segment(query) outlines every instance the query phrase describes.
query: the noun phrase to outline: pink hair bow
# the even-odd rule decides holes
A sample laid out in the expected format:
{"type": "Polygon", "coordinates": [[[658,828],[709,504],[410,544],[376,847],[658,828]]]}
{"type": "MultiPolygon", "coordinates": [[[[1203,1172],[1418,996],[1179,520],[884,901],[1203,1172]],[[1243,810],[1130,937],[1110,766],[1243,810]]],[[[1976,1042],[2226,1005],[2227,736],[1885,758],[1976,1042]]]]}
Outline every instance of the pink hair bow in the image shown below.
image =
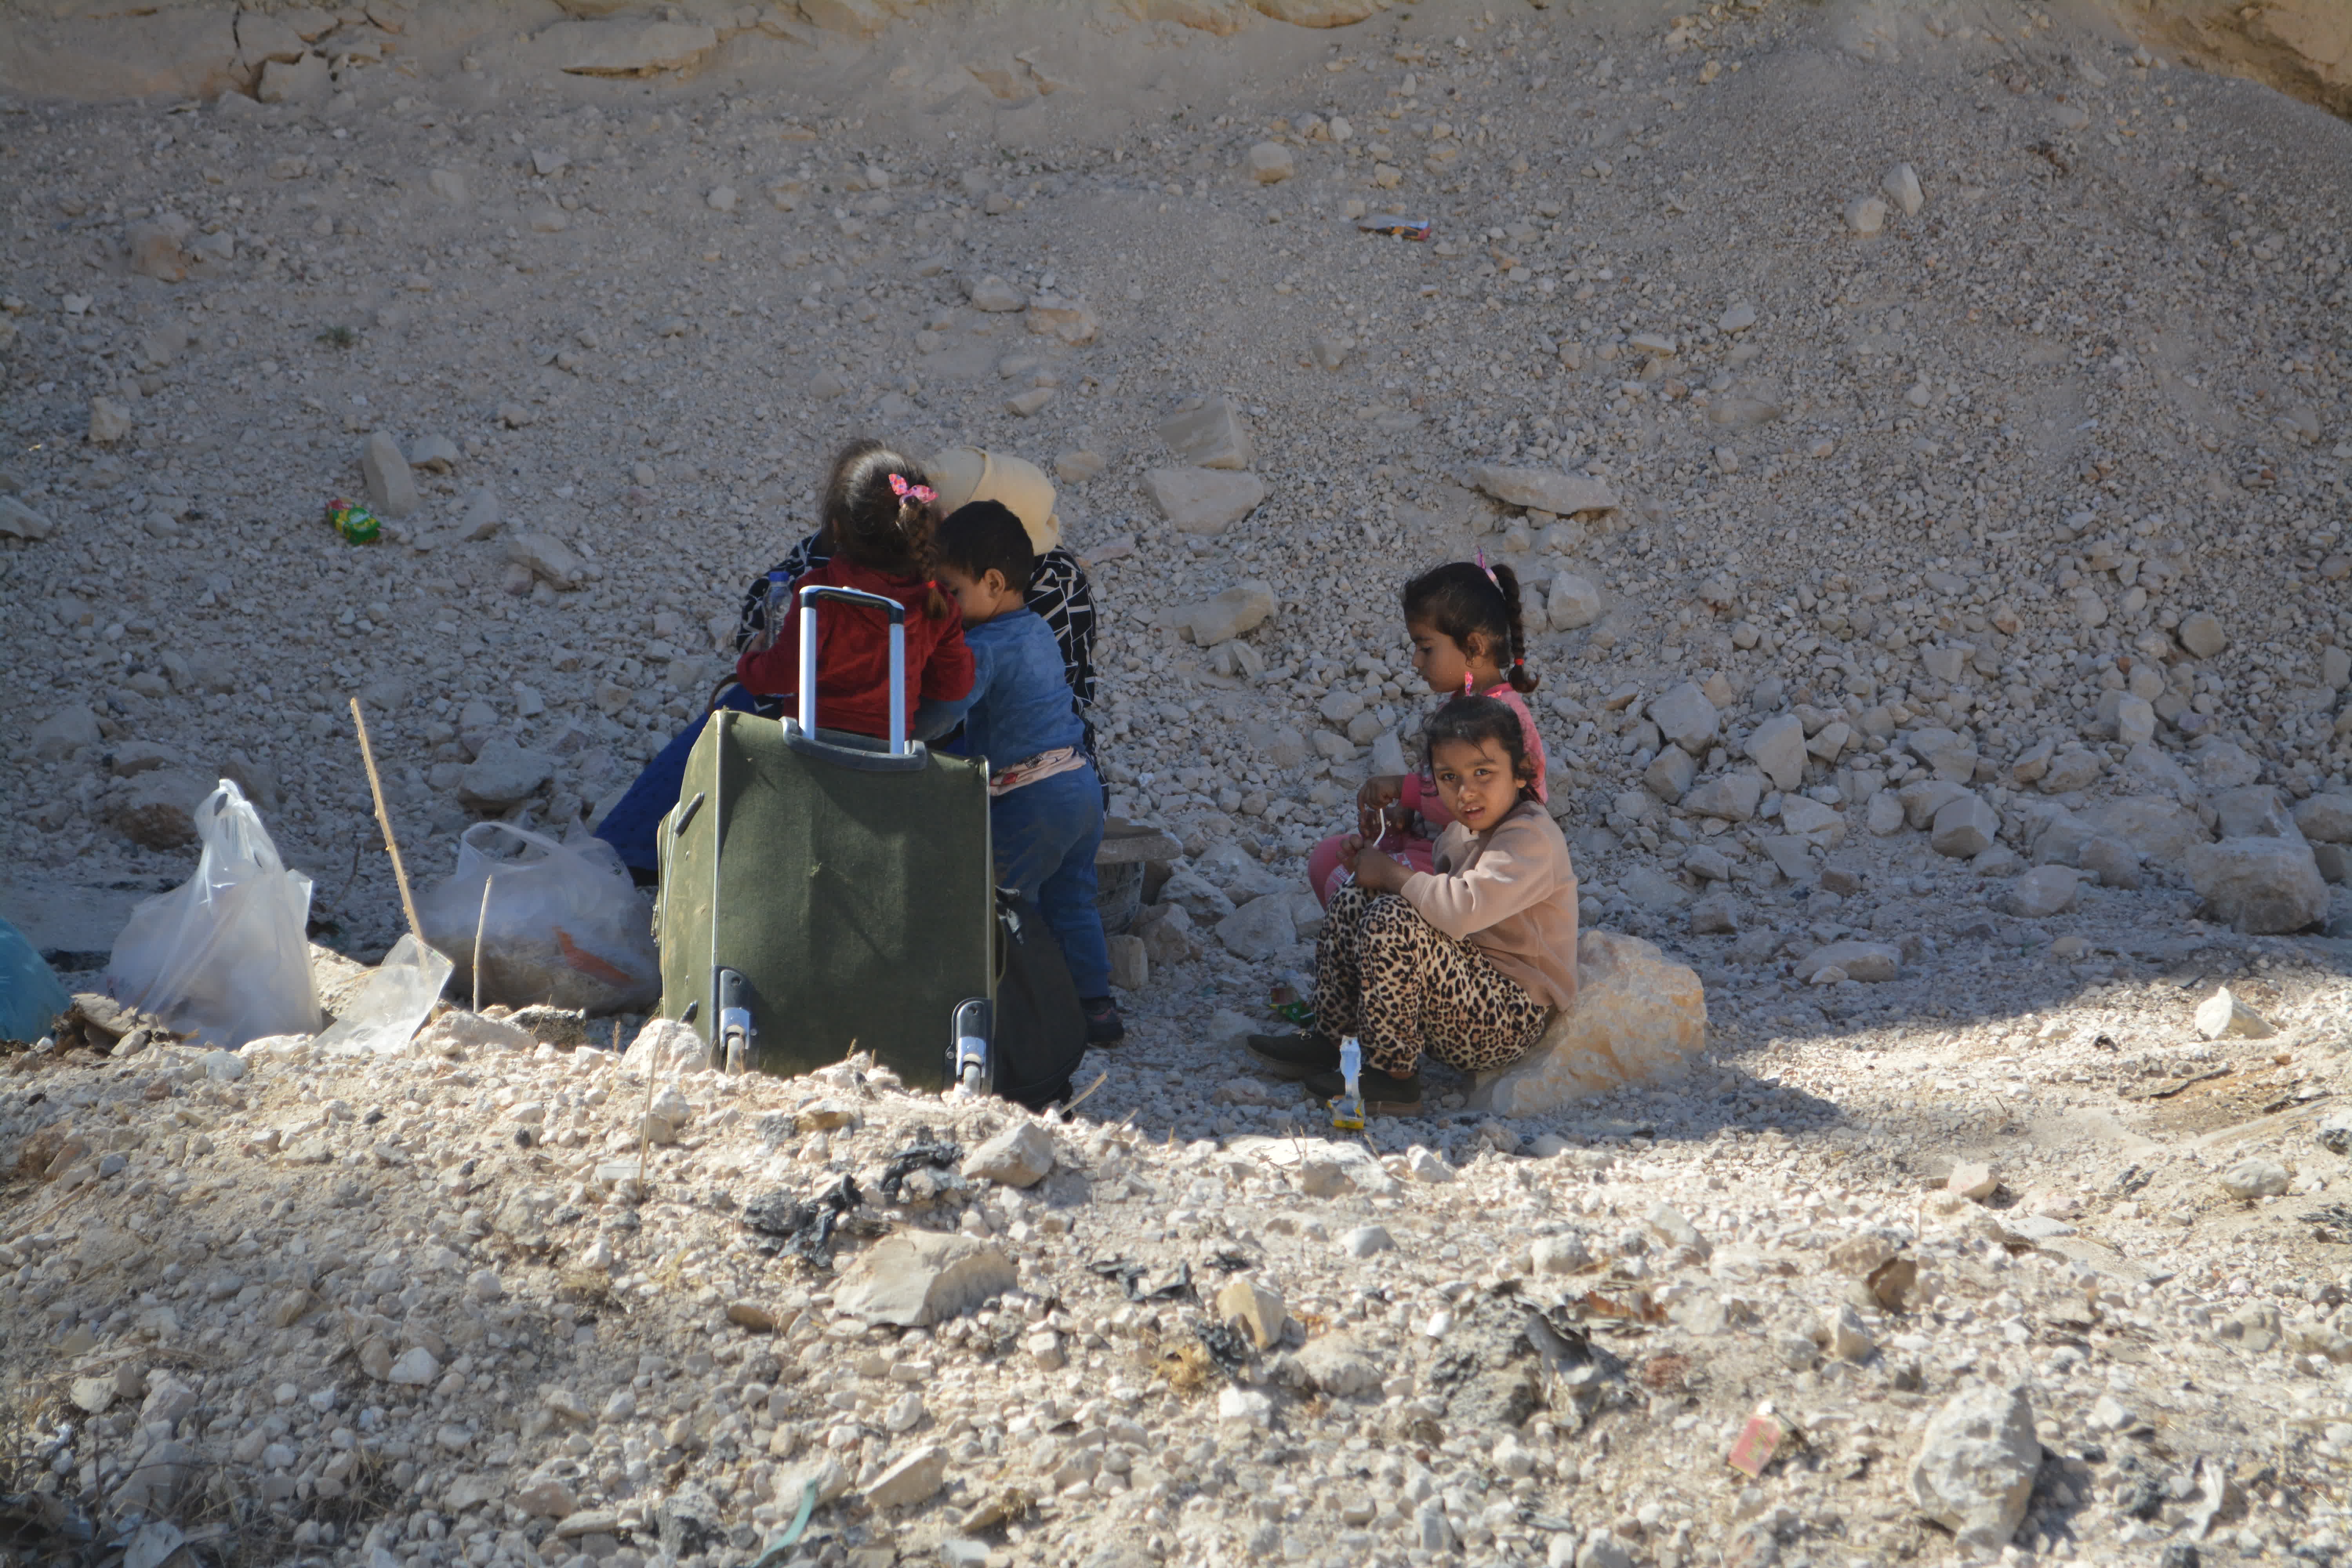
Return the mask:
{"type": "Polygon", "coordinates": [[[909,483],[903,476],[893,472],[888,479],[894,493],[902,503],[911,500],[927,507],[937,500],[936,490],[928,486],[909,483]]]}

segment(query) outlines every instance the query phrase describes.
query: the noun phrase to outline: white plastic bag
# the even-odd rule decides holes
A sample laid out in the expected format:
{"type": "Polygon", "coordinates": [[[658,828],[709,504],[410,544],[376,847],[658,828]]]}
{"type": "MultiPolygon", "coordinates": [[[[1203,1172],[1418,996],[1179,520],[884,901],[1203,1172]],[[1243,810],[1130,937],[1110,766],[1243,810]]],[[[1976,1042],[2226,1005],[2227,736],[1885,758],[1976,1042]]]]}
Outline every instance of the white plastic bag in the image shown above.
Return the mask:
{"type": "Polygon", "coordinates": [[[479,1002],[520,1007],[539,1003],[597,1013],[641,1010],[655,1004],[661,991],[659,953],[651,931],[649,906],[609,843],[592,838],[572,846],[505,822],[478,822],[462,835],[456,873],[422,894],[417,913],[428,943],[450,958],[457,970],[452,999],[471,1002],[478,928],[480,952],[479,1002]],[[494,854],[504,839],[520,853],[494,854]]]}
{"type": "Polygon", "coordinates": [[[320,1025],[320,1007],[311,971],[307,931],[311,879],[285,867],[257,815],[235,784],[224,779],[194,814],[203,848],[196,874],[182,887],[136,905],[113,949],[106,980],[110,994],[214,1046],[233,1048],[263,1036],[315,1033],[320,1025]]]}
{"type": "Polygon", "coordinates": [[[404,1049],[439,998],[454,966],[445,955],[429,948],[420,948],[414,935],[404,932],[358,992],[349,999],[335,1024],[312,1043],[319,1051],[330,1056],[391,1055],[404,1049]]]}

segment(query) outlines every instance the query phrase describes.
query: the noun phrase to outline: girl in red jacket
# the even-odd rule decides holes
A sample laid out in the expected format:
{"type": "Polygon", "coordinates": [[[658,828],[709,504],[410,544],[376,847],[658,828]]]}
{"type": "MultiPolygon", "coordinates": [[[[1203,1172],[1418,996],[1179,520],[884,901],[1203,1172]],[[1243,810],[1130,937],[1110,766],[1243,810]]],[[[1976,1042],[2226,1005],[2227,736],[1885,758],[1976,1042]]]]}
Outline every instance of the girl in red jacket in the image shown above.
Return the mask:
{"type": "MultiPolygon", "coordinates": [[[[925,701],[953,702],[970,695],[975,669],[956,604],[932,583],[930,504],[935,498],[923,472],[907,458],[869,438],[845,446],[836,458],[821,498],[821,527],[831,558],[791,584],[793,591],[817,585],[854,588],[890,597],[906,606],[906,711],[909,736],[918,729],[918,710],[925,701]]],[[[876,608],[823,601],[818,607],[816,722],[820,727],[887,739],[888,619],[876,608]]],[[[796,597],[768,642],[749,647],[738,660],[737,679],[748,693],[783,696],[787,714],[797,706],[800,610],[796,597]]]]}

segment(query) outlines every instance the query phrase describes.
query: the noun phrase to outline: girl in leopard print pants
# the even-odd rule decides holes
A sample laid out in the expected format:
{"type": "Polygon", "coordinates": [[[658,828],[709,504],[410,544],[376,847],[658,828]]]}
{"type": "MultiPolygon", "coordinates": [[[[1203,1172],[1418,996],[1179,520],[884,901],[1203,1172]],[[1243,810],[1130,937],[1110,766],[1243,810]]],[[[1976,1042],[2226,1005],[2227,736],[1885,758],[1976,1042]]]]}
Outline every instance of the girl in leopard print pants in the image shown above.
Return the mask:
{"type": "Polygon", "coordinates": [[[1423,1050],[1465,1073],[1499,1068],[1528,1054],[1548,1024],[1551,1008],[1495,967],[1470,940],[1450,937],[1421,917],[1402,894],[1372,894],[1360,884],[1341,888],[1329,908],[1317,958],[1318,1026],[1332,1037],[1359,1037],[1368,1064],[1401,1080],[1415,1075],[1423,1050]]]}
{"type": "Polygon", "coordinates": [[[1432,871],[1420,871],[1353,837],[1345,851],[1355,881],[1334,895],[1318,948],[1317,1026],[1312,1035],[1251,1037],[1247,1048],[1261,1061],[1328,1099],[1342,1091],[1337,1066],[1339,1039],[1356,1036],[1366,1057],[1360,1085],[1366,1109],[1379,1114],[1419,1114],[1419,1060],[1424,1049],[1462,1071],[1492,1070],[1524,1057],[1540,1037],[1553,1013],[1576,1002],[1577,884],[1562,834],[1534,793],[1517,711],[1495,697],[1467,696],[1447,702],[1427,726],[1426,745],[1433,777],[1454,819],[1434,845],[1432,871]]]}

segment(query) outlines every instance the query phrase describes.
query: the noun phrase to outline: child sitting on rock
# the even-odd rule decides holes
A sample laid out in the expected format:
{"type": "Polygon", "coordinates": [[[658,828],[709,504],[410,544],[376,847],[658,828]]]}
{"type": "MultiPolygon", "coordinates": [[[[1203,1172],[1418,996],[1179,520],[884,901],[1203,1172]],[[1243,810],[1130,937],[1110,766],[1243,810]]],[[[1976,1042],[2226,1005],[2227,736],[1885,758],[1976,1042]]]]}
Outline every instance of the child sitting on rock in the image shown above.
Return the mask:
{"type": "Polygon", "coordinates": [[[1425,730],[1425,764],[1449,817],[1426,869],[1418,869],[1350,835],[1340,856],[1353,880],[1333,895],[1317,956],[1316,1027],[1307,1034],[1249,1036],[1246,1048],[1259,1063],[1328,1100],[1343,1093],[1339,1042],[1353,1035],[1364,1053],[1359,1087],[1368,1113],[1411,1117],[1423,1109],[1419,1063],[1424,1049],[1465,1073],[1496,1070],[1524,1057],[1539,1040],[1554,1011],[1573,1006],[1577,989],[1578,885],[1565,840],[1538,795],[1522,710],[1496,697],[1465,696],[1445,703],[1425,730]]]}
{"type": "MultiPolygon", "coordinates": [[[[1503,701],[1519,718],[1535,800],[1546,803],[1544,745],[1521,695],[1535,690],[1539,679],[1527,668],[1519,584],[1508,565],[1487,566],[1482,558],[1476,563],[1458,562],[1438,566],[1411,580],[1402,590],[1402,607],[1415,669],[1433,692],[1486,696],[1503,701]]],[[[1402,775],[1375,775],[1358,791],[1359,831],[1415,870],[1430,869],[1433,843],[1453,819],[1425,771],[1402,775]]],[[[1344,879],[1343,851],[1350,835],[1325,838],[1308,856],[1309,886],[1327,907],[1344,879]]]]}
{"type": "Polygon", "coordinates": [[[964,718],[963,750],[986,759],[990,769],[990,814],[997,883],[1035,904],[1058,941],[1086,1016],[1088,1043],[1106,1046],[1122,1037],[1125,1027],[1111,996],[1107,941],[1097,909],[1096,858],[1105,826],[1101,784],[1085,748],[1085,729],[1052,628],[1025,605],[1036,556],[1020,517],[998,501],[965,504],[939,525],[935,542],[939,581],[957,600],[975,671],[964,718]]]}
{"type": "MultiPolygon", "coordinates": [[[[834,547],[830,559],[792,582],[792,602],[771,636],[739,657],[736,679],[747,693],[780,697],[783,712],[796,707],[800,650],[798,591],[814,585],[853,588],[891,598],[905,606],[905,731],[915,734],[921,705],[959,703],[972,692],[974,664],[957,607],[932,581],[933,493],[919,468],[877,442],[863,439],[845,447],[836,459],[821,504],[834,547]]],[[[817,608],[817,727],[888,739],[889,618],[877,608],[822,602],[817,608]]]]}

